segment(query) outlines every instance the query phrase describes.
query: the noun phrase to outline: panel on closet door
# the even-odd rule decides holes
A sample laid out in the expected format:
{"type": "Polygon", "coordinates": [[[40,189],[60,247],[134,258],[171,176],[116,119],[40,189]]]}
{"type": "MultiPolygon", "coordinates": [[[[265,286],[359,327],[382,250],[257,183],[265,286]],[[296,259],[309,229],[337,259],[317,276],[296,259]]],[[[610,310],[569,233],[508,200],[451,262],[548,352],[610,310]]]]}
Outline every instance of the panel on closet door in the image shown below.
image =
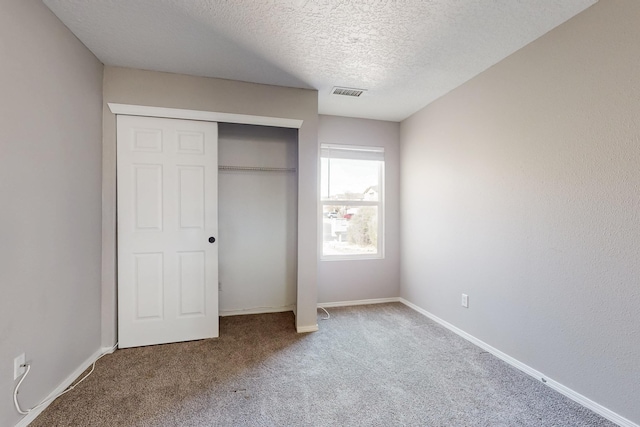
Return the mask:
{"type": "Polygon", "coordinates": [[[177,131],[177,152],[180,154],[193,154],[200,155],[204,154],[205,145],[204,134],[199,132],[177,131]]]}
{"type": "Polygon", "coordinates": [[[205,268],[206,268],[204,251],[194,251],[192,252],[182,252],[178,253],[179,263],[179,316],[205,315],[205,268]]]}
{"type": "Polygon", "coordinates": [[[204,227],[205,197],[205,171],[203,166],[178,166],[179,190],[179,214],[180,228],[195,228],[200,229],[204,227]]]}
{"type": "Polygon", "coordinates": [[[133,134],[131,151],[136,152],[162,152],[162,131],[157,129],[133,129],[133,134]]]}
{"type": "Polygon", "coordinates": [[[134,273],[136,312],[136,320],[162,319],[163,315],[163,253],[138,253],[133,255],[135,268],[134,273]]]}
{"type": "Polygon", "coordinates": [[[137,230],[162,230],[162,165],[139,164],[135,164],[133,176],[134,182],[134,192],[135,226],[137,230]]]}

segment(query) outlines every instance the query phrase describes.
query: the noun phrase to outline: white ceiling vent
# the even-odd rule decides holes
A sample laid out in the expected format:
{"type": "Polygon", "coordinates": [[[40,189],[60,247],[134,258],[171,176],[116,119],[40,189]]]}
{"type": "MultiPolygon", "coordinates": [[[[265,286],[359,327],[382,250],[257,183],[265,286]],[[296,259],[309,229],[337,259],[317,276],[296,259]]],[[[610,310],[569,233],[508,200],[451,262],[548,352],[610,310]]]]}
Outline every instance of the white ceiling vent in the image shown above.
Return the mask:
{"type": "Polygon", "coordinates": [[[342,87],[334,87],[331,93],[334,95],[340,95],[354,97],[359,97],[367,90],[363,89],[350,88],[342,87]]]}

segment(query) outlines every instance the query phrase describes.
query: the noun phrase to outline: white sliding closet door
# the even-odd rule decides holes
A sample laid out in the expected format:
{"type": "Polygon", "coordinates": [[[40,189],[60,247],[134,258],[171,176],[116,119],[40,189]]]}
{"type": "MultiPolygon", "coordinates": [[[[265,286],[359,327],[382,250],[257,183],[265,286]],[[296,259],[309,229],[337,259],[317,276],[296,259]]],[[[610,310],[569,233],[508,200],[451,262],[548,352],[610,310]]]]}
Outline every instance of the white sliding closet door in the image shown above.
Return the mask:
{"type": "Polygon", "coordinates": [[[118,341],[121,348],[218,337],[218,242],[217,170],[218,123],[118,115],[117,120],[118,281],[118,341]]]}

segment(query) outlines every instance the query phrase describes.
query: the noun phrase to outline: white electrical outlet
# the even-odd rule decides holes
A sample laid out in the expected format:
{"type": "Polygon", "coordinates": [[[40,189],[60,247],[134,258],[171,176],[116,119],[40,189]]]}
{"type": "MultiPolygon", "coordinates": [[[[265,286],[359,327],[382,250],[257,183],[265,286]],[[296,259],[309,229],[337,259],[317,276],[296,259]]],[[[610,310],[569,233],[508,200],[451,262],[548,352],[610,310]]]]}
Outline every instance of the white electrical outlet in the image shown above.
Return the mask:
{"type": "Polygon", "coordinates": [[[26,358],[24,353],[21,354],[14,359],[14,380],[18,378],[25,373],[26,368],[23,366],[26,362],[26,358]]]}
{"type": "Polygon", "coordinates": [[[469,306],[469,299],[467,294],[462,294],[461,303],[462,306],[466,308],[470,307],[469,306]]]}

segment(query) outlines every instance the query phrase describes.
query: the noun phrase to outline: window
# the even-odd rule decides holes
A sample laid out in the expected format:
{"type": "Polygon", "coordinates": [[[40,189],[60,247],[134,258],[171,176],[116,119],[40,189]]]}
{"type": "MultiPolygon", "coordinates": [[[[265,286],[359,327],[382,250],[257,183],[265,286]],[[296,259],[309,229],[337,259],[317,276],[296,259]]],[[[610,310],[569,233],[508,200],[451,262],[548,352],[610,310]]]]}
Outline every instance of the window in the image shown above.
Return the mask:
{"type": "Polygon", "coordinates": [[[379,147],[365,147],[321,144],[321,183],[322,233],[322,259],[346,259],[383,258],[384,172],[384,149],[379,147]]]}

